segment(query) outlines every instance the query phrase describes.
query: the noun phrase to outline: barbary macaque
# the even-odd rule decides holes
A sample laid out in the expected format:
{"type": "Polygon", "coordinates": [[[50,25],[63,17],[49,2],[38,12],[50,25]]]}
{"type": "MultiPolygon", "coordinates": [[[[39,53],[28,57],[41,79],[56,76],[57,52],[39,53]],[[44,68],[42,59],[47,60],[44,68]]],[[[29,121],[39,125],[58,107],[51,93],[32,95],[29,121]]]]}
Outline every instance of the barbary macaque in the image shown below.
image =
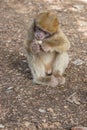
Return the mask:
{"type": "Polygon", "coordinates": [[[65,82],[65,79],[63,75],[66,68],[67,68],[69,61],[68,51],[70,47],[70,43],[60,27],[58,19],[56,13],[49,11],[45,12],[43,12],[38,15],[37,16],[33,21],[28,31],[28,37],[25,43],[25,48],[27,52],[27,56],[28,62],[33,78],[33,82],[37,84],[47,85],[51,86],[55,86],[66,83],[65,82]]]}

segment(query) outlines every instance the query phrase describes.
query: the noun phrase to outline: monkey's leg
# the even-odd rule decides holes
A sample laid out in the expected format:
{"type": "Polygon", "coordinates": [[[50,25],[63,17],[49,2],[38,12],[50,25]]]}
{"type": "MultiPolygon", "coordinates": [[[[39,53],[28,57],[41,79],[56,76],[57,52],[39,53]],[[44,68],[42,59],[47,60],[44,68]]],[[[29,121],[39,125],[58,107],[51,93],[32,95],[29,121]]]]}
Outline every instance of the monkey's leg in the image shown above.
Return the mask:
{"type": "Polygon", "coordinates": [[[59,84],[64,84],[65,82],[65,77],[64,79],[63,74],[68,65],[69,61],[69,57],[67,52],[64,52],[60,54],[57,54],[53,67],[53,74],[56,78],[57,80],[58,78],[59,84]]]}
{"type": "Polygon", "coordinates": [[[40,57],[36,56],[38,57],[35,56],[34,58],[33,55],[28,55],[27,60],[28,58],[28,62],[33,78],[33,82],[37,84],[48,85],[49,85],[49,83],[51,79],[51,77],[50,76],[46,76],[45,67],[43,63],[40,59],[40,57]]]}
{"type": "Polygon", "coordinates": [[[31,54],[27,55],[27,58],[29,66],[30,69],[33,77],[33,80],[34,82],[41,77],[45,77],[45,70],[44,65],[40,59],[41,58],[37,55],[34,55],[31,54]]]}

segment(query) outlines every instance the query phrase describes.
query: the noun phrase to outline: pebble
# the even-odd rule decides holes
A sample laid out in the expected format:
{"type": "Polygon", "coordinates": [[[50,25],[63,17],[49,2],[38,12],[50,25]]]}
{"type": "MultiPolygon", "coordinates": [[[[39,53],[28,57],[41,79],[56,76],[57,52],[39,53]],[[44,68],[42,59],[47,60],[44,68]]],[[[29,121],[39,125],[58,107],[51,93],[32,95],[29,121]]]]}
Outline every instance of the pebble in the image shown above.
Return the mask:
{"type": "Polygon", "coordinates": [[[87,130],[87,127],[81,127],[83,126],[80,127],[79,125],[78,127],[74,127],[70,129],[73,130],[87,130]]]}
{"type": "Polygon", "coordinates": [[[28,121],[24,122],[24,124],[27,128],[28,126],[29,128],[30,122],[26,122],[28,121]]]}
{"type": "Polygon", "coordinates": [[[47,112],[45,110],[40,108],[38,111],[42,113],[43,113],[47,112]]]}
{"type": "Polygon", "coordinates": [[[84,7],[84,5],[78,5],[80,4],[72,6],[78,10],[82,10],[84,7]]]}
{"type": "Polygon", "coordinates": [[[77,65],[81,65],[85,62],[84,61],[80,59],[76,59],[74,62],[73,60],[73,64],[77,65]]]}
{"type": "Polygon", "coordinates": [[[54,113],[53,109],[51,108],[47,108],[47,111],[53,113],[54,113]]]}
{"type": "Polygon", "coordinates": [[[3,124],[0,124],[0,127],[1,129],[5,127],[3,124]]]}

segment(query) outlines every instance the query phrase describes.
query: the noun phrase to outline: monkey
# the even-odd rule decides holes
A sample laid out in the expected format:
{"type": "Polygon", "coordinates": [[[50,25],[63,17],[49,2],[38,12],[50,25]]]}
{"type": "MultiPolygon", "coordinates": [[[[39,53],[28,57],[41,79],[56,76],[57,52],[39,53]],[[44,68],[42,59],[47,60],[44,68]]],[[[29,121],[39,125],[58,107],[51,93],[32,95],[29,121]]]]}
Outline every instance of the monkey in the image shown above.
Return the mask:
{"type": "Polygon", "coordinates": [[[65,82],[65,78],[63,75],[65,71],[65,70],[68,66],[69,62],[69,58],[68,51],[70,47],[70,43],[66,35],[65,35],[60,27],[59,21],[56,13],[51,11],[47,11],[45,12],[39,13],[33,20],[28,30],[28,34],[27,39],[24,44],[27,55],[28,64],[32,74],[33,78],[33,82],[36,84],[46,85],[51,86],[55,86],[66,83],[65,82]]]}

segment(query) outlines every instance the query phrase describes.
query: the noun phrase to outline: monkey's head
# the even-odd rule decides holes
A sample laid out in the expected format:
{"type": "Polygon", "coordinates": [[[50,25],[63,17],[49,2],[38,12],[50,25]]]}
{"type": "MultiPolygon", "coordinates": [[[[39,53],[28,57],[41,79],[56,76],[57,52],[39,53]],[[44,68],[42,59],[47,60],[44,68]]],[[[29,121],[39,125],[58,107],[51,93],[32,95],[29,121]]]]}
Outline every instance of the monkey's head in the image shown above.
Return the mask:
{"type": "Polygon", "coordinates": [[[49,12],[44,12],[39,14],[36,18],[34,24],[35,22],[34,29],[37,33],[38,32],[39,36],[42,35],[43,35],[44,32],[44,37],[41,39],[43,39],[52,35],[56,33],[58,29],[59,23],[57,16],[57,14],[53,12],[47,11],[49,12]],[[39,32],[41,32],[42,30],[42,33],[40,33],[39,32]]]}

